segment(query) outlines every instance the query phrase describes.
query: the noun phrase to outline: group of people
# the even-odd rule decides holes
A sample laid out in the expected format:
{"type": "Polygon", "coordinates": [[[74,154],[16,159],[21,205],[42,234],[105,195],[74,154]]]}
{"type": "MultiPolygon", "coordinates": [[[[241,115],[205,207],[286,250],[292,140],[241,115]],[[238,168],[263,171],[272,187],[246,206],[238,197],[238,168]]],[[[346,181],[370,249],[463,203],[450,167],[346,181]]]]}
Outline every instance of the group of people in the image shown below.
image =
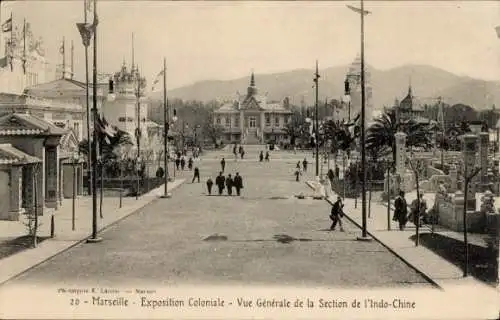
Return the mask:
{"type": "Polygon", "coordinates": [[[263,151],[260,151],[259,156],[259,162],[263,162],[264,160],[266,161],[270,161],[270,158],[269,151],[266,151],[265,156],[264,155],[263,151]]]}
{"type": "Polygon", "coordinates": [[[427,205],[422,193],[419,194],[417,198],[412,203],[410,209],[410,213],[408,213],[408,207],[404,191],[400,191],[399,195],[395,201],[395,208],[393,217],[393,221],[397,221],[399,224],[399,228],[402,232],[404,230],[408,221],[412,221],[416,225],[418,224],[420,227],[427,219],[427,205]]]}
{"type": "Polygon", "coordinates": [[[302,174],[304,172],[307,172],[307,168],[308,162],[306,158],[304,158],[304,160],[302,162],[302,169],[301,167],[301,163],[299,160],[296,165],[296,169],[294,174],[296,178],[296,181],[299,182],[300,180],[300,178],[299,178],[302,174]],[[303,172],[302,171],[303,169],[303,172]]]}
{"type": "MultiPolygon", "coordinates": [[[[399,230],[404,231],[407,223],[410,221],[415,225],[422,226],[423,223],[428,223],[429,218],[427,212],[427,204],[421,192],[418,197],[418,198],[412,201],[409,212],[408,211],[408,206],[405,197],[405,192],[401,191],[395,201],[395,208],[393,217],[393,221],[397,221],[399,224],[399,230]]],[[[344,205],[340,196],[338,196],[337,201],[332,206],[329,218],[333,221],[330,227],[331,231],[335,230],[337,223],[340,227],[340,231],[343,231],[342,218],[344,215],[343,209],[344,205]]]]}
{"type": "MultiPolygon", "coordinates": [[[[179,170],[179,169],[184,170],[186,165],[186,163],[185,156],[178,152],[177,157],[175,160],[176,169],[179,170]]],[[[191,157],[190,156],[187,162],[189,171],[193,169],[193,158],[191,157]]]]}
{"type": "Polygon", "coordinates": [[[244,157],[245,152],[243,147],[240,145],[237,149],[237,144],[234,144],[233,149],[233,153],[236,160],[238,157],[238,153],[240,156],[242,160],[244,157]]]}
{"type": "MultiPolygon", "coordinates": [[[[243,180],[237,171],[233,179],[230,173],[226,178],[223,174],[223,171],[221,171],[214,181],[217,186],[219,195],[222,195],[225,188],[227,188],[227,194],[232,197],[233,193],[233,187],[235,188],[237,196],[241,196],[241,189],[243,189],[243,180]]],[[[209,177],[206,183],[207,187],[208,195],[212,195],[212,188],[214,184],[213,180],[209,177]]]]}

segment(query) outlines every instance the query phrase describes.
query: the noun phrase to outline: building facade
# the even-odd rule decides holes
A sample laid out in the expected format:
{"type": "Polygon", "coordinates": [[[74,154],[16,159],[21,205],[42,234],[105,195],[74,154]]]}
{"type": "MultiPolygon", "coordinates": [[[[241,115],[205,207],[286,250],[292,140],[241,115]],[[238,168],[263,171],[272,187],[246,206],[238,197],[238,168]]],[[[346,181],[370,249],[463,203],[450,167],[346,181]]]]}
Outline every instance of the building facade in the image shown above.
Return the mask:
{"type": "Polygon", "coordinates": [[[45,51],[43,47],[43,40],[40,38],[36,39],[32,33],[30,24],[26,22],[26,45],[24,45],[24,34],[22,31],[22,27],[14,26],[12,32],[2,32],[1,37],[3,49],[3,56],[0,60],[0,87],[1,92],[15,94],[21,94],[26,87],[50,81],[55,79],[55,69],[50,65],[45,56],[45,51]]]}
{"type": "MultiPolygon", "coordinates": [[[[69,73],[64,73],[61,78],[48,82],[28,87],[24,91],[24,95],[28,97],[35,97],[39,99],[48,99],[54,106],[51,112],[47,111],[41,117],[48,120],[65,129],[73,129],[79,141],[87,138],[87,108],[85,83],[70,79],[69,73]],[[71,112],[63,110],[59,111],[56,105],[64,106],[65,105],[70,105],[74,106],[71,112]]],[[[99,83],[97,87],[97,107],[100,113],[107,98],[108,84],[99,83]]],[[[93,89],[92,84],[89,84],[89,112],[92,108],[93,94],[93,89]]],[[[93,126],[91,121],[90,128],[92,131],[93,126]]]]}
{"type": "Polygon", "coordinates": [[[280,103],[267,102],[267,95],[260,95],[255,84],[255,77],[252,71],[249,87],[247,89],[247,94],[224,104],[214,112],[214,124],[223,127],[223,142],[228,143],[255,144],[259,144],[271,142],[279,142],[288,139],[285,128],[292,114],[287,103],[287,99],[280,103]]]}
{"type": "Polygon", "coordinates": [[[152,125],[148,118],[148,111],[149,105],[148,100],[145,96],[146,80],[141,75],[137,67],[132,64],[130,69],[127,68],[124,61],[119,72],[116,72],[111,78],[113,90],[113,98],[106,101],[103,111],[104,116],[109,123],[115,126],[119,129],[128,133],[133,139],[135,144],[137,128],[140,130],[141,144],[147,144],[148,132],[148,127],[152,125]]]}

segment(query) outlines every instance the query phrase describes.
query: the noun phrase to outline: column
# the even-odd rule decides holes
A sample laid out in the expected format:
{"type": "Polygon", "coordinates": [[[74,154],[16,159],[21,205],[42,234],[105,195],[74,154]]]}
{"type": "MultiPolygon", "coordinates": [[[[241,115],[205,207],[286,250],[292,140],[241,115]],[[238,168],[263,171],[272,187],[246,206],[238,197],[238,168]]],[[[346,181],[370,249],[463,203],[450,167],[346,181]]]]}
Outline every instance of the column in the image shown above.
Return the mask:
{"type": "Polygon", "coordinates": [[[406,155],[406,134],[402,132],[397,132],[395,135],[396,158],[396,162],[395,166],[396,170],[396,174],[399,174],[402,178],[404,174],[406,170],[405,171],[406,155]]]}
{"type": "Polygon", "coordinates": [[[245,126],[243,110],[241,110],[239,111],[240,123],[240,143],[244,144],[245,134],[245,126]]]}
{"type": "Polygon", "coordinates": [[[264,143],[265,143],[264,138],[265,119],[265,113],[266,112],[262,111],[260,113],[260,129],[261,135],[260,133],[261,142],[264,143]]]}
{"type": "MultiPolygon", "coordinates": [[[[464,165],[467,170],[464,170],[464,183],[465,181],[465,177],[470,175],[474,171],[476,163],[477,144],[478,140],[477,135],[468,134],[463,136],[463,155],[464,165]]],[[[471,181],[468,186],[467,199],[466,205],[468,210],[475,210],[476,201],[475,196],[476,191],[476,187],[475,182],[471,181]]],[[[464,190],[465,188],[465,182],[464,184],[464,190]]],[[[462,190],[464,193],[466,191],[462,190]]]]}
{"type": "Polygon", "coordinates": [[[22,182],[22,168],[18,166],[12,166],[10,170],[10,192],[9,211],[8,220],[15,221],[19,221],[19,215],[22,201],[21,196],[22,192],[21,188],[22,182]]]}
{"type": "Polygon", "coordinates": [[[50,147],[46,147],[45,168],[45,182],[46,190],[45,194],[46,198],[46,203],[47,207],[57,209],[58,205],[57,203],[58,197],[59,184],[58,173],[59,165],[57,157],[57,147],[50,147]]]}
{"type": "Polygon", "coordinates": [[[479,135],[479,163],[481,167],[481,171],[478,175],[478,179],[481,184],[481,191],[485,191],[487,189],[488,179],[488,156],[489,136],[489,132],[481,132],[479,135]]]}

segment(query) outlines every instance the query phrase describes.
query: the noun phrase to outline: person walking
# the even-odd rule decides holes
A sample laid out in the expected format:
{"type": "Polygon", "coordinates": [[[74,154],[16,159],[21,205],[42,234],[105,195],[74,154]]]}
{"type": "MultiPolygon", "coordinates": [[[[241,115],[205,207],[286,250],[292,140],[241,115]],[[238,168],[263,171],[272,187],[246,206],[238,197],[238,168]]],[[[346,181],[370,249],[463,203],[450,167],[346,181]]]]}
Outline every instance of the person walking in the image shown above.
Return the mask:
{"type": "Polygon", "coordinates": [[[262,162],[264,157],[263,152],[264,151],[260,151],[259,157],[259,161],[262,162]]]}
{"type": "Polygon", "coordinates": [[[243,183],[242,178],[239,174],[237,171],[233,181],[234,185],[235,188],[238,196],[240,196],[241,189],[243,188],[243,183]]]}
{"type": "Polygon", "coordinates": [[[200,182],[200,177],[199,168],[197,167],[194,168],[194,173],[192,181],[193,184],[196,178],[197,179],[199,184],[200,182]]]}
{"type": "Polygon", "coordinates": [[[335,167],[335,179],[340,180],[340,170],[337,164],[335,167]]]}
{"type": "Polygon", "coordinates": [[[184,156],[182,156],[180,161],[181,169],[182,170],[186,169],[185,168],[185,166],[186,162],[184,156]]]}
{"type": "Polygon", "coordinates": [[[207,187],[208,195],[212,195],[211,194],[213,183],[212,179],[209,177],[206,182],[207,187]]]}
{"type": "Polygon", "coordinates": [[[333,186],[333,183],[335,175],[332,169],[329,169],[327,173],[327,176],[329,180],[331,185],[333,186]]]}
{"type": "Polygon", "coordinates": [[[301,174],[301,170],[299,165],[298,169],[297,167],[294,174],[296,178],[296,180],[294,181],[298,182],[300,181],[299,178],[301,174]]]}
{"type": "Polygon", "coordinates": [[[232,196],[232,188],[234,184],[234,182],[231,176],[231,174],[228,174],[228,176],[225,181],[227,189],[227,192],[229,196],[232,196]]]}
{"type": "Polygon", "coordinates": [[[267,150],[265,156],[265,161],[268,161],[266,162],[270,161],[269,157],[270,157],[269,153],[267,150]]]}
{"type": "Polygon", "coordinates": [[[308,163],[306,159],[305,157],[302,163],[303,167],[303,171],[306,172],[307,172],[307,167],[308,163]]]}
{"type": "Polygon", "coordinates": [[[178,156],[175,161],[176,169],[179,170],[180,163],[181,159],[180,161],[180,156],[178,156]]]}
{"type": "Polygon", "coordinates": [[[405,194],[404,191],[400,191],[398,196],[395,201],[395,208],[394,213],[393,220],[399,222],[399,228],[402,232],[403,231],[406,225],[408,217],[408,211],[406,199],[404,198],[405,194]]]}
{"type": "Polygon", "coordinates": [[[191,170],[192,170],[193,166],[193,159],[190,157],[188,160],[188,169],[191,170]]]}
{"type": "Polygon", "coordinates": [[[241,155],[241,159],[243,159],[245,154],[245,152],[243,148],[243,147],[240,146],[241,150],[240,155],[241,155]]]}
{"type": "Polygon", "coordinates": [[[301,168],[300,163],[300,161],[298,161],[296,165],[296,169],[300,169],[301,168]]]}
{"type": "Polygon", "coordinates": [[[233,152],[235,160],[238,158],[237,155],[237,144],[235,143],[233,147],[233,152]]]}
{"type": "Polygon", "coordinates": [[[223,157],[220,163],[221,165],[221,169],[223,173],[225,169],[225,161],[224,157],[223,157]]]}
{"type": "Polygon", "coordinates": [[[218,187],[218,191],[219,195],[222,195],[225,185],[225,176],[224,178],[223,173],[222,170],[219,174],[219,176],[217,177],[215,182],[218,187]]]}
{"type": "Polygon", "coordinates": [[[330,218],[332,221],[332,225],[330,226],[330,230],[333,231],[335,230],[337,223],[338,223],[340,227],[340,231],[344,231],[342,222],[341,218],[343,217],[343,209],[344,205],[340,196],[338,196],[337,200],[333,205],[331,211],[330,218]]]}
{"type": "Polygon", "coordinates": [[[427,204],[424,198],[423,197],[423,192],[420,192],[418,199],[413,200],[411,206],[411,210],[410,215],[408,220],[412,221],[416,227],[417,223],[421,224],[418,226],[422,226],[422,219],[425,217],[427,209],[427,204]]]}

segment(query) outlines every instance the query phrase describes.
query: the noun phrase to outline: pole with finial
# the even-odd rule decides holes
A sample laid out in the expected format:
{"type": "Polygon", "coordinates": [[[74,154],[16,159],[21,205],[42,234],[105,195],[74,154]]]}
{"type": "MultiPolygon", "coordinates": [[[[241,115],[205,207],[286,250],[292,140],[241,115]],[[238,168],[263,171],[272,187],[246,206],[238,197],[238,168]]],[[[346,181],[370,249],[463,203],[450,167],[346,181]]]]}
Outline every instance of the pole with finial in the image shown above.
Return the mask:
{"type": "Polygon", "coordinates": [[[71,70],[70,79],[73,79],[74,75],[74,43],[72,39],[71,42],[71,70]]]}
{"type": "Polygon", "coordinates": [[[97,108],[97,41],[97,26],[98,22],[97,13],[97,0],[93,0],[94,7],[93,20],[93,31],[94,35],[93,42],[93,94],[92,98],[93,102],[92,112],[93,118],[93,135],[91,153],[92,175],[92,233],[91,238],[87,239],[87,242],[92,243],[103,241],[102,239],[97,237],[97,167],[98,129],[97,120],[99,116],[97,108]]]}
{"type": "Polygon", "coordinates": [[[65,78],[66,68],[65,51],[65,37],[63,37],[61,50],[62,58],[62,74],[61,78],[63,79],[65,78]]]}
{"type": "Polygon", "coordinates": [[[315,83],[315,146],[316,168],[316,178],[318,181],[319,177],[319,134],[318,136],[319,128],[319,120],[318,107],[319,79],[320,77],[318,69],[318,60],[316,60],[316,69],[314,81],[315,83]]]}

